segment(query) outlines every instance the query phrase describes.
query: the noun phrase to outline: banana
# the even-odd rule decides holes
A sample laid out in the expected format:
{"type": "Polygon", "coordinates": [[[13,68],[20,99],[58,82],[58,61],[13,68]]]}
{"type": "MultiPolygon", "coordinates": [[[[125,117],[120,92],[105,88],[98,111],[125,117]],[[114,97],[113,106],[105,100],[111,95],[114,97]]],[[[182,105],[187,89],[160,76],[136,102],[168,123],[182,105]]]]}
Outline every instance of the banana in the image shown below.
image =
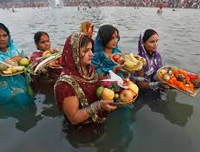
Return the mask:
{"type": "Polygon", "coordinates": [[[4,70],[3,73],[6,74],[12,74],[12,71],[7,69],[8,70],[4,70]]]}
{"type": "Polygon", "coordinates": [[[16,73],[17,71],[14,67],[10,67],[5,70],[7,71],[12,71],[12,73],[16,73]]]}
{"type": "Polygon", "coordinates": [[[24,66],[13,66],[15,67],[12,67],[18,71],[23,71],[24,70],[24,66]]]}
{"type": "Polygon", "coordinates": [[[46,50],[48,51],[43,52],[42,57],[47,57],[51,55],[52,54],[50,50],[46,50]]]}
{"type": "Polygon", "coordinates": [[[45,65],[49,64],[49,62],[56,59],[60,57],[61,56],[55,56],[53,55],[49,57],[44,60],[37,65],[34,71],[35,73],[42,67],[47,66],[45,65]]]}
{"type": "Polygon", "coordinates": [[[131,60],[126,60],[124,64],[128,69],[132,69],[135,65],[134,62],[129,61],[131,60]]]}
{"type": "Polygon", "coordinates": [[[146,60],[144,58],[137,55],[135,55],[132,53],[127,53],[123,55],[123,57],[125,61],[124,66],[125,64],[125,67],[131,71],[137,71],[142,69],[143,65],[147,64],[146,63],[146,60]]]}

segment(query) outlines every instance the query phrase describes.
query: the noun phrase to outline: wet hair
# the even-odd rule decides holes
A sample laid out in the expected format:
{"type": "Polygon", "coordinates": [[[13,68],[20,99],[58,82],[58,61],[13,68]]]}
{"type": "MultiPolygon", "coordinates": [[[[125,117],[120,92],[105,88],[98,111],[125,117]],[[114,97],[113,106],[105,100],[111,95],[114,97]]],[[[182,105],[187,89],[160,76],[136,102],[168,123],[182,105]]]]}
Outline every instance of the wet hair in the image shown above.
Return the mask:
{"type": "Polygon", "coordinates": [[[107,47],[105,46],[110,42],[108,41],[112,40],[113,33],[114,34],[117,30],[117,35],[120,40],[119,31],[114,26],[110,25],[104,25],[102,26],[101,26],[98,32],[98,34],[100,38],[101,43],[103,47],[107,47]]]}
{"type": "Polygon", "coordinates": [[[0,29],[4,30],[7,34],[10,39],[10,32],[6,26],[2,23],[0,23],[0,29]]]}
{"type": "Polygon", "coordinates": [[[144,41],[142,42],[145,42],[153,35],[157,34],[158,36],[158,34],[155,30],[151,29],[147,29],[145,32],[142,40],[144,41]]]}
{"type": "Polygon", "coordinates": [[[40,31],[36,33],[35,32],[34,39],[36,46],[40,40],[40,39],[42,35],[47,35],[49,39],[49,36],[46,32],[42,31],[40,31]]]}
{"type": "MultiPolygon", "coordinates": [[[[80,45],[80,47],[87,47],[87,46],[89,43],[90,41],[92,44],[92,46],[94,46],[94,42],[92,38],[87,35],[84,35],[82,38],[80,45]]],[[[94,47],[92,47],[92,52],[94,52],[94,49],[93,51],[94,47]]]]}

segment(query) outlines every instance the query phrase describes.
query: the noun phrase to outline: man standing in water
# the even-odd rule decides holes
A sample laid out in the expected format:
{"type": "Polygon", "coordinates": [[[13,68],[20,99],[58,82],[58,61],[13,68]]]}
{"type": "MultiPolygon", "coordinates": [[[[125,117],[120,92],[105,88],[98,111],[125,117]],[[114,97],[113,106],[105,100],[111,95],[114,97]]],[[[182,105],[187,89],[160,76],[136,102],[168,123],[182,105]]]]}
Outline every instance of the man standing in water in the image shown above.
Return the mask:
{"type": "Polygon", "coordinates": [[[162,7],[162,3],[161,3],[158,10],[157,9],[157,14],[160,15],[162,15],[162,11],[163,13],[162,9],[163,5],[162,7]]]}

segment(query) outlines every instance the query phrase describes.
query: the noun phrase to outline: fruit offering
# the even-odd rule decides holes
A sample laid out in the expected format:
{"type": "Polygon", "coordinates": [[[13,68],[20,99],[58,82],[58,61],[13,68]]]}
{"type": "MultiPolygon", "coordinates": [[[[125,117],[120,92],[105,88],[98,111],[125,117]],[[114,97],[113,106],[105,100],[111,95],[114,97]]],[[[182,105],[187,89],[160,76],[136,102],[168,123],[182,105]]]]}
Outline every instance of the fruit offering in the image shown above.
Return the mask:
{"type": "Polygon", "coordinates": [[[122,88],[119,86],[118,86],[116,81],[102,81],[102,82],[101,86],[98,87],[96,91],[96,94],[99,99],[108,100],[114,100],[114,102],[113,104],[117,106],[126,105],[132,103],[137,97],[139,89],[138,89],[137,85],[132,82],[132,81],[125,79],[123,84],[127,86],[126,89],[122,88]]]}
{"type": "Polygon", "coordinates": [[[143,58],[137,55],[135,55],[132,53],[126,53],[122,54],[116,53],[117,54],[113,54],[111,58],[112,60],[113,61],[118,64],[120,65],[124,65],[125,69],[126,69],[132,72],[134,71],[138,71],[142,69],[142,67],[146,64],[146,60],[143,58]]]}
{"type": "Polygon", "coordinates": [[[57,48],[52,50],[47,50],[43,52],[42,57],[46,58],[50,56],[59,52],[60,52],[60,49],[57,48]]]}
{"type": "Polygon", "coordinates": [[[19,66],[28,66],[30,64],[30,60],[27,58],[25,57],[15,56],[10,59],[7,59],[4,61],[10,65],[15,66],[21,65],[19,66]]]}
{"type": "Polygon", "coordinates": [[[10,59],[6,59],[5,61],[1,62],[0,67],[0,71],[1,75],[5,76],[9,76],[14,75],[25,72],[26,67],[30,64],[30,60],[28,58],[19,56],[15,56],[10,59]]]}
{"type": "Polygon", "coordinates": [[[196,93],[195,88],[200,86],[199,81],[200,83],[200,77],[198,75],[184,71],[184,70],[176,68],[175,66],[171,66],[167,67],[164,67],[160,69],[157,71],[157,75],[160,80],[163,80],[167,82],[170,86],[175,88],[192,96],[194,96],[194,92],[196,96],[196,93]]]}
{"type": "Polygon", "coordinates": [[[55,60],[53,60],[49,63],[49,67],[54,68],[63,68],[61,67],[62,63],[62,57],[59,58],[55,60]]]}
{"type": "Polygon", "coordinates": [[[0,64],[0,70],[1,74],[6,75],[10,75],[18,73],[22,73],[20,72],[24,71],[25,67],[23,66],[11,66],[9,67],[4,64],[0,64]]]}
{"type": "Polygon", "coordinates": [[[187,74],[190,79],[191,83],[193,84],[195,88],[200,88],[200,76],[190,72],[187,73],[187,74]]]}

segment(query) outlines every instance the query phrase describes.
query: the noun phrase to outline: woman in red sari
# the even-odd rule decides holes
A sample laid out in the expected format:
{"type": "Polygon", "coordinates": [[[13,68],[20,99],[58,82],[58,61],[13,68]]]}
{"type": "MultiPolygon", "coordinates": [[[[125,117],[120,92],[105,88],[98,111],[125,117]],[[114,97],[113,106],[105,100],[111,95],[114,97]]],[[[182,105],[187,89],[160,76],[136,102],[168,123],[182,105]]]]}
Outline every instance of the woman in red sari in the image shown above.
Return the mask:
{"type": "MultiPolygon", "coordinates": [[[[49,52],[49,54],[54,53],[60,51],[57,49],[51,49],[51,42],[49,36],[46,32],[42,31],[37,32],[34,36],[34,39],[37,50],[38,51],[33,52],[30,58],[31,62],[34,63],[34,68],[42,61],[41,57],[46,56],[47,56],[49,52]]],[[[43,76],[45,72],[47,76],[48,74],[48,78],[54,79],[58,78],[59,74],[60,76],[61,71],[60,69],[44,68],[40,72],[43,76]]]]}
{"type": "MultiPolygon", "coordinates": [[[[61,69],[46,67],[44,67],[39,70],[38,71],[37,75],[32,75],[32,85],[35,91],[41,94],[44,94],[47,101],[52,101],[54,98],[54,89],[53,89],[57,78],[59,77],[62,70],[61,69]]],[[[33,52],[30,58],[31,61],[33,66],[33,69],[35,69],[38,64],[43,61],[43,58],[41,58],[45,55],[42,53],[53,53],[58,50],[52,49],[51,48],[51,42],[49,36],[46,32],[43,31],[39,31],[34,35],[34,39],[37,50],[38,51],[33,52]]]]}
{"type": "Polygon", "coordinates": [[[40,32],[35,33],[34,37],[34,41],[37,49],[37,51],[33,52],[33,53],[30,58],[31,61],[33,62],[37,62],[39,57],[42,57],[42,55],[45,51],[49,50],[50,52],[51,48],[51,42],[49,36],[46,32],[42,31],[38,31],[40,32]]]}
{"type": "Polygon", "coordinates": [[[57,103],[60,109],[64,111],[65,116],[67,119],[68,124],[84,124],[92,122],[96,122],[99,123],[105,120],[105,115],[106,111],[110,111],[116,109],[116,106],[110,104],[114,101],[102,100],[98,101],[96,94],[96,90],[99,85],[99,80],[94,67],[91,64],[91,60],[93,56],[93,40],[88,36],[82,33],[75,33],[67,38],[62,55],[63,69],[61,75],[57,81],[54,87],[54,92],[57,103]]]}

